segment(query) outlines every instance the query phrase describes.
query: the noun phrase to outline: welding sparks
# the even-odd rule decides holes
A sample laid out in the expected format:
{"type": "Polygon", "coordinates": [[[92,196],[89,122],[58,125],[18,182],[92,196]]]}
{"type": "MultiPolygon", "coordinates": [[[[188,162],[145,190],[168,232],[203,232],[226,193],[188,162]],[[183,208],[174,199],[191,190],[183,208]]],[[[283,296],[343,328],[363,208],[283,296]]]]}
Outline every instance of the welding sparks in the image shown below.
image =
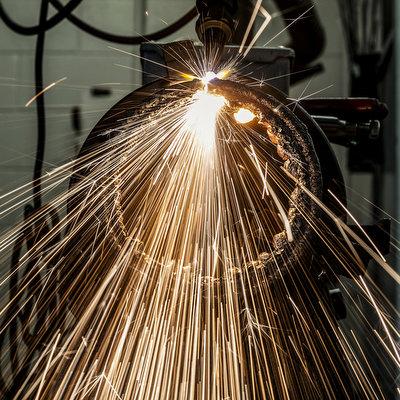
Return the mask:
{"type": "MultiPolygon", "coordinates": [[[[329,342],[335,334],[343,352],[350,358],[355,356],[346,337],[335,327],[306,266],[297,265],[295,290],[291,285],[294,275],[274,287],[265,277],[267,273],[258,260],[271,249],[273,234],[284,230],[291,246],[298,238],[292,232],[284,201],[290,191],[273,150],[248,123],[256,117],[248,108],[233,109],[226,98],[203,89],[176,99],[172,91],[164,109],[147,104],[148,111],[121,125],[117,138],[84,157],[76,167],[79,174],[88,168],[90,172],[66,194],[54,199],[54,205],[80,194],[81,204],[45,235],[33,250],[19,261],[18,270],[35,261],[27,279],[37,283],[31,289],[33,305],[29,318],[36,314],[44,328],[31,352],[40,354],[32,363],[32,372],[19,386],[20,399],[39,398],[57,400],[97,397],[103,399],[209,399],[296,398],[303,392],[309,398],[336,390],[323,376],[327,364],[335,380],[336,371],[344,369],[337,348],[330,348],[329,342]],[[66,227],[69,232],[62,241],[44,250],[58,232],[66,227]],[[314,296],[318,301],[307,306],[307,296],[314,296]],[[59,254],[72,255],[69,261],[59,254]],[[49,279],[48,271],[59,279],[49,279]],[[319,310],[318,319],[314,318],[315,308],[319,310]]],[[[21,287],[4,309],[8,326],[28,302],[21,287]],[[14,311],[19,295],[23,304],[14,311]]],[[[49,187],[59,185],[71,166],[67,165],[47,177],[49,187]]],[[[393,329],[374,300],[380,320],[385,321],[385,335],[392,335],[393,329]]],[[[372,398],[378,391],[372,379],[365,390],[372,398]]],[[[40,214],[29,223],[42,224],[44,216],[40,214]]],[[[310,220],[310,225],[317,224],[307,210],[302,210],[310,220]]],[[[6,247],[10,240],[6,237],[0,241],[0,248],[6,247]]],[[[273,263],[277,273],[282,274],[282,264],[273,263]]],[[[366,381],[357,364],[349,364],[366,381]]],[[[399,355],[390,347],[390,355],[395,358],[399,355]]],[[[347,392],[349,385],[343,385],[342,391],[347,392]]],[[[346,262],[337,251],[340,262],[346,262]]]]}
{"type": "MultiPolygon", "coordinates": [[[[328,367],[335,383],[338,371],[346,371],[337,348],[329,345],[335,336],[347,358],[355,357],[346,337],[336,326],[307,264],[297,263],[293,275],[284,274],[285,258],[292,254],[273,250],[274,242],[285,239],[292,250],[305,236],[290,224],[297,206],[311,227],[322,223],[298,202],[289,211],[293,189],[288,183],[296,178],[283,168],[276,148],[278,139],[264,140],[269,134],[257,132],[265,125],[249,124],[261,112],[232,106],[231,99],[207,90],[207,81],[202,90],[195,81],[187,94],[170,89],[144,105],[135,117],[122,121],[116,137],[82,158],[76,166],[76,174],[86,174],[70,191],[55,198],[53,204],[80,199],[78,205],[53,227],[1,282],[1,287],[29,265],[26,281],[31,283],[31,297],[25,298],[23,287],[18,289],[3,309],[5,332],[32,299],[28,324],[22,324],[18,332],[26,332],[34,316],[40,320],[40,332],[30,351],[38,357],[31,361],[32,371],[18,388],[21,399],[28,400],[32,394],[44,399],[61,400],[67,399],[82,400],[93,397],[109,400],[127,398],[144,399],[204,399],[300,398],[303,392],[308,399],[338,390],[324,375],[328,367]],[[64,239],[49,246],[63,228],[68,232],[64,239]],[[268,274],[279,276],[272,281],[268,274]]],[[[44,182],[49,190],[69,178],[70,163],[50,173],[44,182]]],[[[385,324],[385,335],[392,335],[394,328],[374,300],[378,316],[385,324]]],[[[353,261],[342,256],[347,250],[342,243],[335,251],[338,261],[346,265],[353,261]]],[[[45,215],[40,213],[25,224],[44,225],[45,215]]],[[[371,380],[365,390],[372,398],[379,390],[371,380]]],[[[0,242],[2,252],[11,244],[7,235],[0,242]]],[[[351,370],[366,379],[358,369],[358,361],[350,364],[351,370]]],[[[289,159],[292,172],[299,163],[298,156],[289,159]]],[[[340,222],[349,237],[356,238],[345,224],[340,222]]],[[[388,348],[392,358],[399,356],[392,348],[388,348]]],[[[350,385],[343,384],[340,390],[345,393],[350,385]]],[[[313,243],[306,248],[313,255],[313,243]]],[[[295,182],[306,194],[312,193],[295,182]]],[[[218,77],[208,73],[208,80],[218,77]]]]}
{"type": "Polygon", "coordinates": [[[193,133],[197,141],[208,154],[214,147],[215,143],[215,133],[218,114],[227,101],[221,96],[214,95],[203,90],[198,90],[193,96],[191,102],[185,115],[185,126],[189,131],[193,133]]]}
{"type": "Polygon", "coordinates": [[[206,85],[212,81],[213,79],[217,78],[217,74],[211,71],[208,71],[202,79],[201,79],[204,85],[206,85]]]}

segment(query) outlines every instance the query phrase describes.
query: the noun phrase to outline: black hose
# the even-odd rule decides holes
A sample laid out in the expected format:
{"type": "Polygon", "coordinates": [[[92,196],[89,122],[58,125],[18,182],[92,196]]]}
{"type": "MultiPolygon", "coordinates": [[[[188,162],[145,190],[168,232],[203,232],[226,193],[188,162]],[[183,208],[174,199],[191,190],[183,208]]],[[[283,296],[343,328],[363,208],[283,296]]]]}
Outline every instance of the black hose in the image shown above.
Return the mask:
{"type": "Polygon", "coordinates": [[[78,7],[83,0],[70,0],[65,6],[61,5],[57,14],[45,21],[44,21],[43,25],[39,24],[35,26],[31,26],[27,27],[19,24],[12,20],[6,12],[1,2],[0,3],[0,18],[10,29],[19,34],[27,36],[37,35],[42,31],[47,31],[55,26],[63,20],[72,12],[78,7]]]}
{"type": "MultiPolygon", "coordinates": [[[[45,150],[46,134],[45,96],[40,95],[43,90],[43,69],[44,49],[46,29],[44,29],[39,31],[36,42],[35,57],[35,92],[36,96],[37,132],[37,142],[36,155],[33,176],[33,197],[34,209],[38,209],[42,206],[41,184],[41,180],[45,150]]],[[[46,23],[49,6],[49,0],[42,0],[40,11],[39,26],[47,24],[46,23]]]]}
{"type": "MultiPolygon", "coordinates": [[[[27,222],[34,212],[42,208],[41,178],[45,147],[46,132],[45,117],[45,105],[44,96],[39,95],[43,90],[43,64],[47,17],[49,8],[49,0],[42,0],[41,3],[35,53],[35,84],[37,123],[37,144],[36,155],[33,178],[33,205],[27,204],[24,211],[24,220],[27,222]]],[[[16,339],[19,335],[16,321],[10,325],[9,332],[9,338],[13,352],[12,363],[12,385],[6,389],[4,387],[6,398],[13,398],[20,384],[26,380],[30,370],[30,366],[34,359],[35,353],[31,352],[24,358],[24,362],[20,362],[16,339]]],[[[25,243],[27,251],[32,250],[37,242],[45,233],[49,228],[46,222],[43,224],[27,224],[21,230],[14,245],[11,257],[11,271],[18,271],[23,246],[25,243]]],[[[22,326],[22,338],[27,344],[32,337],[30,332],[27,328],[30,315],[30,309],[34,304],[30,302],[25,305],[25,312],[19,314],[20,322],[22,326]]],[[[18,279],[18,274],[11,279],[9,288],[10,294],[17,293],[19,284],[18,279]]],[[[38,319],[35,325],[35,329],[42,327],[44,314],[43,317],[38,319]]],[[[35,260],[32,261],[29,267],[33,267],[35,260]]],[[[58,214],[55,220],[58,221],[58,214]]]]}
{"type": "Polygon", "coordinates": [[[317,13],[315,9],[313,0],[274,0],[281,11],[284,18],[291,41],[287,46],[295,50],[296,57],[295,61],[297,65],[303,67],[311,63],[317,59],[324,49],[326,42],[325,33],[317,13]],[[304,13],[303,19],[298,17],[304,13]],[[298,18],[297,23],[291,23],[298,18]]]}
{"type": "MultiPolygon", "coordinates": [[[[80,19],[72,14],[70,14],[66,17],[69,21],[82,30],[87,33],[100,39],[110,42],[126,45],[138,45],[144,42],[162,39],[176,32],[197,16],[197,9],[194,7],[176,21],[167,27],[158,31],[142,36],[127,36],[117,35],[101,30],[90,25],[80,19]]],[[[64,6],[57,0],[50,0],[50,2],[59,12],[64,6]]]]}

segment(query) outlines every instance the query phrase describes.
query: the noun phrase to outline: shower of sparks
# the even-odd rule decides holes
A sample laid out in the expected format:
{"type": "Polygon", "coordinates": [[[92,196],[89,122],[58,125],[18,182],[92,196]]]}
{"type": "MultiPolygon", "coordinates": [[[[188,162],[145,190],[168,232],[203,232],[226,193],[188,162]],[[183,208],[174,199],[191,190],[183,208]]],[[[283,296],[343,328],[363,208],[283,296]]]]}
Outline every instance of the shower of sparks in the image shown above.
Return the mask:
{"type": "MultiPolygon", "coordinates": [[[[187,93],[177,83],[138,109],[135,116],[120,120],[120,127],[101,133],[109,139],[78,160],[54,169],[43,179],[44,195],[52,198],[51,206],[37,211],[23,223],[0,237],[1,260],[9,256],[21,229],[33,241],[36,232],[41,231],[33,248],[14,261],[13,268],[0,276],[1,309],[0,342],[3,350],[0,360],[0,391],[13,387],[17,399],[83,400],[160,399],[331,399],[351,397],[350,380],[362,398],[384,399],[380,385],[355,333],[345,331],[334,318],[318,280],[310,274],[309,265],[299,262],[291,272],[283,274],[282,265],[273,251],[274,241],[284,234],[289,243],[295,241],[287,216],[293,187],[307,195],[338,228],[343,238],[330,235],[331,228],[300,205],[296,206],[325,247],[322,255],[315,250],[315,243],[306,243],[310,259],[329,257],[325,270],[330,277],[336,277],[335,264],[348,273],[379,319],[380,328],[368,326],[371,343],[388,374],[397,374],[385,362],[390,358],[397,367],[400,362],[396,341],[398,334],[394,321],[389,317],[392,304],[377,296],[373,280],[359,274],[362,262],[355,244],[362,248],[398,283],[398,275],[379,253],[368,236],[369,245],[306,188],[301,186],[284,166],[303,161],[281,159],[276,145],[256,123],[256,114],[245,108],[233,109],[227,100],[210,92],[208,87],[214,79],[224,79],[231,72],[203,72],[198,60],[190,60],[191,74],[175,71],[186,80],[199,79],[204,88],[187,93]],[[263,263],[272,254],[277,282],[271,285],[263,263]],[[71,177],[71,168],[79,181],[66,192],[54,195],[71,177]],[[50,224],[51,207],[65,212],[59,221],[53,218],[50,224]]],[[[1,196],[0,216],[4,217],[27,201],[29,188],[25,186],[1,196]]],[[[355,298],[351,300],[360,321],[367,326],[366,319],[355,298]]],[[[269,13],[262,29],[268,24],[269,13]]]]}
{"type": "MultiPolygon", "coordinates": [[[[3,303],[1,334],[17,328],[16,344],[23,336],[30,337],[29,350],[19,348],[13,367],[23,371],[25,360],[34,355],[23,381],[18,383],[18,398],[25,399],[209,399],[300,398],[328,398],[342,382],[335,359],[347,358],[349,371],[368,396],[381,398],[379,386],[361,366],[366,360],[358,360],[351,341],[337,326],[305,266],[298,281],[291,274],[274,288],[266,282],[264,269],[256,266],[263,254],[271,253],[273,235],[285,230],[289,241],[293,239],[283,202],[288,199],[293,178],[283,171],[274,146],[247,123],[257,118],[248,108],[231,109],[226,99],[207,91],[207,84],[215,77],[208,73],[203,89],[183,96],[179,89],[169,89],[168,101],[157,99],[134,117],[121,121],[118,135],[78,161],[76,172],[87,174],[69,192],[54,198],[52,205],[61,207],[67,201],[79,197],[80,205],[69,213],[40,239],[34,248],[23,256],[10,274],[3,277],[1,286],[12,283],[24,270],[26,275],[16,288],[10,285],[12,296],[3,303]],[[337,338],[341,348],[331,347],[332,334],[337,338]],[[65,230],[64,240],[53,242],[65,230]],[[315,298],[310,307],[307,297],[315,298]],[[255,275],[251,278],[247,274],[251,269],[255,275]]],[[[385,330],[375,334],[382,343],[391,340],[380,349],[399,363],[394,340],[396,329],[364,280],[354,276],[375,308],[385,330]]],[[[71,164],[49,173],[44,186],[48,192],[69,178],[71,164]]],[[[327,247],[341,264],[351,267],[356,262],[347,256],[346,244],[336,243],[334,248],[327,247]]],[[[42,211],[26,221],[26,227],[43,224],[46,217],[42,211]]],[[[3,253],[12,245],[16,229],[0,240],[3,253]]],[[[6,214],[17,192],[3,198],[6,214]]],[[[312,218],[309,222],[322,237],[325,232],[312,218]]],[[[8,357],[4,351],[2,361],[7,376],[8,357]]],[[[354,239],[348,227],[343,223],[342,232],[354,239]]],[[[390,268],[380,257],[376,256],[386,268],[390,268]]],[[[343,381],[342,394],[348,390],[343,381]]]]}
{"type": "Polygon", "coordinates": [[[225,104],[225,99],[221,96],[214,95],[209,93],[204,90],[202,90],[195,93],[192,98],[192,102],[188,107],[185,117],[185,124],[188,131],[192,133],[203,149],[208,152],[211,152],[215,144],[215,132],[218,113],[225,104]]]}

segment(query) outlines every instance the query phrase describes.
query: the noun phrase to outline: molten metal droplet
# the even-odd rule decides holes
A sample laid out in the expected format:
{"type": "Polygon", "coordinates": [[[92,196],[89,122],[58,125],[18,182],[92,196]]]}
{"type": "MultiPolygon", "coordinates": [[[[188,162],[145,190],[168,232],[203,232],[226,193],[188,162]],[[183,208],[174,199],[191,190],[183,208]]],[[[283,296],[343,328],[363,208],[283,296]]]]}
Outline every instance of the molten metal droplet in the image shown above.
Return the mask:
{"type": "Polygon", "coordinates": [[[255,117],[254,113],[249,110],[244,108],[240,108],[234,115],[235,119],[238,123],[245,124],[251,122],[255,117]]]}

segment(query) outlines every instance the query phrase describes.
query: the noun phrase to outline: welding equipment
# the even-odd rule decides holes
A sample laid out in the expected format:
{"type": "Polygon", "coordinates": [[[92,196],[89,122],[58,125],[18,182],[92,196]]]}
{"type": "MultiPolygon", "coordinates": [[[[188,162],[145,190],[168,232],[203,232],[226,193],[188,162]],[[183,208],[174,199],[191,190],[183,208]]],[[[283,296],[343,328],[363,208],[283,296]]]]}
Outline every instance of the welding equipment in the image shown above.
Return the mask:
{"type": "MultiPolygon", "coordinates": [[[[291,137],[291,143],[285,142],[290,148],[290,143],[301,147],[298,157],[303,160],[312,157],[306,162],[310,167],[308,176],[302,175],[307,181],[305,186],[310,189],[341,218],[346,221],[346,214],[328,195],[329,190],[336,193],[342,204],[346,205],[346,196],[343,179],[336,157],[328,141],[345,144],[367,137],[373,138],[377,123],[369,122],[385,118],[386,112],[384,105],[372,100],[338,100],[320,99],[306,100],[297,105],[291,112],[285,105],[289,105],[293,102],[282,92],[270,85],[264,85],[261,93],[242,85],[216,80],[211,86],[229,96],[239,98],[245,93],[248,100],[243,102],[250,110],[257,109],[258,114],[274,116],[274,113],[265,113],[266,109],[271,110],[278,105],[285,115],[281,122],[275,121],[276,125],[281,127],[281,132],[285,132],[291,126],[291,135],[281,135],[278,139],[284,141],[291,137]],[[367,109],[373,109],[365,123],[345,124],[346,117],[360,109],[357,115],[361,120],[367,109]],[[264,103],[260,103],[258,98],[268,99],[264,103]]],[[[233,0],[206,1],[200,0],[195,3],[200,14],[196,24],[196,32],[205,46],[208,61],[215,64],[223,60],[226,45],[234,33],[237,2],[233,0]]],[[[161,95],[165,90],[165,82],[158,80],[129,95],[110,110],[93,129],[82,149],[81,156],[89,153],[108,138],[116,134],[119,121],[131,117],[133,113],[155,95],[161,95]],[[110,132],[108,136],[102,135],[104,131],[110,132]]],[[[167,74],[168,80],[178,79],[172,71],[185,69],[183,64],[176,65],[177,60],[171,59],[170,55],[184,51],[191,55],[199,52],[199,48],[189,41],[158,46],[146,44],[142,46],[144,77],[154,75],[161,76],[167,74]],[[160,69],[162,64],[168,66],[165,73],[160,69]],[[154,63],[158,69],[154,71],[154,63]]],[[[309,42],[303,38],[310,37],[311,31],[320,39],[312,54],[304,54],[299,50],[299,65],[309,64],[319,54],[324,44],[324,35],[316,14],[312,11],[313,26],[302,27],[303,22],[292,28],[293,40],[297,36],[302,38],[301,42],[309,42]]],[[[285,265],[290,265],[292,260],[305,252],[301,247],[301,240],[296,249],[284,239],[284,235],[277,235],[275,239],[276,253],[285,265]]],[[[289,15],[298,14],[298,6],[303,12],[312,8],[312,2],[298,0],[293,7],[288,7],[288,1],[280,0],[277,4],[289,15]]],[[[367,228],[374,237],[380,237],[379,244],[383,251],[387,250],[388,235],[377,233],[383,226],[367,228]]],[[[304,221],[293,210],[293,224],[298,230],[307,232],[304,221]]],[[[275,262],[268,268],[268,256],[264,255],[262,259],[265,269],[272,278],[276,275],[275,262]]],[[[337,301],[337,289],[333,303],[339,317],[344,317],[343,304],[337,301]]],[[[314,272],[316,278],[324,276],[329,268],[320,264],[314,272]]],[[[302,202],[312,210],[312,202],[301,196],[293,201],[295,205],[302,202]]],[[[278,55],[281,49],[275,49],[276,56],[270,55],[274,65],[281,59],[278,55]]],[[[332,232],[336,232],[336,227],[331,224],[332,232]]],[[[346,274],[346,271],[340,271],[336,268],[337,273],[346,274]]],[[[72,181],[72,187],[76,182],[76,176],[72,181]]]]}
{"type": "Polygon", "coordinates": [[[208,57],[218,61],[220,57],[225,45],[228,44],[233,35],[235,27],[235,17],[238,7],[237,0],[197,0],[196,4],[199,16],[196,22],[196,32],[200,40],[205,46],[207,51],[209,52],[208,57]]]}

